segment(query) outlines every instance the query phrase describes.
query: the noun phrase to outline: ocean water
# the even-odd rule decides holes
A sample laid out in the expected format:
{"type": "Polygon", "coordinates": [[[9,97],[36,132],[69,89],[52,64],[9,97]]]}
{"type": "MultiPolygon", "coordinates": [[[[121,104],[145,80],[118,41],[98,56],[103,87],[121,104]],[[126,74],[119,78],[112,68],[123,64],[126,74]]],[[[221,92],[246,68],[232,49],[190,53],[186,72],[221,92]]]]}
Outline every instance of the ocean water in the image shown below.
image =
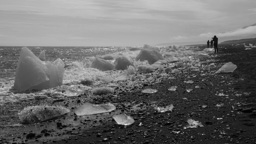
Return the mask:
{"type": "MultiPolygon", "coordinates": [[[[46,58],[47,61],[53,61],[59,58],[63,60],[65,64],[68,64],[73,62],[74,61],[78,61],[82,60],[87,57],[106,54],[124,50],[120,47],[28,47],[34,54],[38,56],[41,51],[45,50],[46,58]]],[[[19,58],[20,51],[22,47],[16,46],[18,47],[12,47],[0,46],[0,78],[11,78],[15,76],[15,69],[16,69],[19,58]]]]}

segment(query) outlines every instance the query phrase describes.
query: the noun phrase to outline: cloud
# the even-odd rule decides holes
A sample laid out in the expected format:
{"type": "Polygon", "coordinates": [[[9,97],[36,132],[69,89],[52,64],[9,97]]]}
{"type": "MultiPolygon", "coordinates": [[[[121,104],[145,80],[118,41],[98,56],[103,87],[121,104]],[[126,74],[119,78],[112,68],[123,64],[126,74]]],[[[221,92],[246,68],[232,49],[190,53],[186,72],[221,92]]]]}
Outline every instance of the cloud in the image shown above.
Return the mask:
{"type": "Polygon", "coordinates": [[[183,36],[175,36],[177,37],[172,37],[171,40],[176,41],[182,41],[187,39],[189,37],[183,36]]]}
{"type": "Polygon", "coordinates": [[[256,13],[256,8],[251,8],[253,9],[247,9],[250,11],[254,13],[256,13]]]}
{"type": "Polygon", "coordinates": [[[212,33],[214,32],[203,33],[198,36],[202,37],[213,37],[211,36],[216,35],[220,37],[238,37],[251,36],[256,35],[256,25],[251,25],[253,26],[247,26],[249,27],[242,28],[232,31],[221,33],[212,33]]]}
{"type": "Polygon", "coordinates": [[[211,32],[207,32],[209,33],[203,33],[198,36],[200,37],[211,37],[215,34],[211,32]]]}
{"type": "Polygon", "coordinates": [[[195,19],[204,19],[206,16],[210,19],[219,17],[219,12],[207,8],[207,5],[201,1],[195,0],[191,1],[183,0],[129,0],[130,1],[124,0],[71,0],[40,0],[36,1],[32,0],[20,0],[15,3],[11,1],[6,1],[0,0],[0,10],[15,11],[19,11],[30,12],[35,14],[64,16],[97,19],[101,18],[110,19],[142,19],[159,20],[163,20],[167,21],[177,19],[185,20],[188,18],[185,15],[189,15],[195,19]],[[184,15],[179,14],[184,12],[184,15]]]}

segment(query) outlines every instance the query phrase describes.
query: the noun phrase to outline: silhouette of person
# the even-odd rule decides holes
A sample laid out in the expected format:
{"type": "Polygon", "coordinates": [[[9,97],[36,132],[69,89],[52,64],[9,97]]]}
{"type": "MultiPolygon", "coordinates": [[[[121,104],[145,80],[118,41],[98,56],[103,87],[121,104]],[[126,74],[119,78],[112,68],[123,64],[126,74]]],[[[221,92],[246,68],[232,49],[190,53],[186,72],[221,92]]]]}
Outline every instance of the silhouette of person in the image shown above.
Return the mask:
{"type": "Polygon", "coordinates": [[[207,48],[209,48],[210,42],[208,39],[207,44],[207,48]]]}
{"type": "Polygon", "coordinates": [[[213,48],[213,40],[211,40],[211,48],[213,48]]]}
{"type": "Polygon", "coordinates": [[[215,53],[218,53],[218,37],[217,39],[216,34],[213,38],[214,45],[215,53]]]}

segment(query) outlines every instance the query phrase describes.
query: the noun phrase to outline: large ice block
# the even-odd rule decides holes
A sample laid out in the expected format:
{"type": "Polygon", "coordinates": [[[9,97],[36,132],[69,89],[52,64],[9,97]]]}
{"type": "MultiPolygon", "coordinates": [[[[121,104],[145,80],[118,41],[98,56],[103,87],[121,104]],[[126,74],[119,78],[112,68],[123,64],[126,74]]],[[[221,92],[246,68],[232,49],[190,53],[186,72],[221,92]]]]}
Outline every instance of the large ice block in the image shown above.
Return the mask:
{"type": "Polygon", "coordinates": [[[45,61],[46,59],[45,54],[45,50],[44,50],[40,52],[39,56],[38,56],[40,60],[45,61]]]}
{"type": "Polygon", "coordinates": [[[62,60],[58,59],[52,63],[50,62],[43,62],[37,57],[27,48],[22,48],[19,60],[17,70],[16,68],[16,73],[14,86],[14,90],[18,92],[23,92],[27,90],[40,90],[55,87],[62,84],[63,77],[64,71],[64,64],[62,60]]]}
{"type": "Polygon", "coordinates": [[[61,85],[62,85],[63,78],[64,72],[64,64],[62,60],[60,59],[58,59],[52,63],[50,62],[46,62],[45,65],[47,69],[46,70],[46,74],[49,79],[49,80],[39,84],[40,85],[36,85],[32,87],[30,88],[32,89],[38,90],[45,89],[55,87],[61,85]]]}
{"type": "Polygon", "coordinates": [[[46,70],[47,68],[40,59],[33,54],[28,48],[22,48],[16,71],[15,81],[14,85],[14,89],[19,92],[25,91],[34,86],[49,80],[48,76],[46,74],[46,70]]]}
{"type": "Polygon", "coordinates": [[[91,65],[92,68],[95,68],[100,70],[103,71],[113,70],[114,69],[114,65],[106,60],[96,57],[93,61],[91,65]]]}
{"type": "Polygon", "coordinates": [[[156,51],[158,50],[150,49],[145,49],[141,50],[139,54],[136,58],[137,62],[138,60],[143,61],[147,60],[149,64],[152,64],[159,60],[162,60],[163,58],[163,57],[160,52],[156,51]]]}

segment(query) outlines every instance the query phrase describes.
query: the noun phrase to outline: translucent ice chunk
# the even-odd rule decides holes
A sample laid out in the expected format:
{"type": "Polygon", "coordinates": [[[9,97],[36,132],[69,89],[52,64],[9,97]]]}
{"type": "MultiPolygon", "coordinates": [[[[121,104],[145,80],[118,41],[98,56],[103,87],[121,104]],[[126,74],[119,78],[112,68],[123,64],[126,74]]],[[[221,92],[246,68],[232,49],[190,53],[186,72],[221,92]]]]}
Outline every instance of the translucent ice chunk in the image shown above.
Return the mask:
{"type": "Polygon", "coordinates": [[[55,87],[61,85],[62,85],[64,70],[64,64],[62,60],[60,59],[58,59],[52,63],[48,62],[45,63],[46,68],[47,66],[46,73],[46,74],[49,79],[49,80],[42,83],[31,88],[32,89],[38,90],[50,88],[55,87]]]}
{"type": "Polygon", "coordinates": [[[96,104],[86,103],[82,105],[75,110],[75,114],[79,116],[87,115],[91,115],[95,114],[104,113],[110,112],[116,109],[116,108],[113,104],[109,103],[103,104],[96,104]]]}
{"type": "Polygon", "coordinates": [[[46,74],[46,70],[47,68],[40,59],[33,54],[28,48],[22,48],[20,55],[20,56],[17,69],[16,70],[16,74],[15,78],[14,89],[20,92],[27,90],[32,87],[47,81],[49,81],[49,77],[46,74]]]}
{"type": "Polygon", "coordinates": [[[231,62],[229,62],[225,64],[217,71],[215,72],[217,73],[231,73],[238,67],[236,65],[231,62]]]}
{"type": "Polygon", "coordinates": [[[113,118],[116,122],[117,124],[127,126],[133,124],[135,122],[133,118],[132,117],[125,114],[120,114],[118,115],[114,115],[113,118]]]}
{"type": "Polygon", "coordinates": [[[152,89],[149,88],[142,90],[142,93],[152,94],[157,92],[157,90],[156,89],[152,89]]]}
{"type": "Polygon", "coordinates": [[[55,87],[62,84],[63,77],[64,71],[64,64],[62,60],[58,59],[52,63],[50,62],[43,62],[37,57],[27,48],[22,48],[21,52],[20,57],[16,71],[15,81],[14,85],[14,89],[18,92],[23,92],[27,90],[40,90],[55,87]]]}

